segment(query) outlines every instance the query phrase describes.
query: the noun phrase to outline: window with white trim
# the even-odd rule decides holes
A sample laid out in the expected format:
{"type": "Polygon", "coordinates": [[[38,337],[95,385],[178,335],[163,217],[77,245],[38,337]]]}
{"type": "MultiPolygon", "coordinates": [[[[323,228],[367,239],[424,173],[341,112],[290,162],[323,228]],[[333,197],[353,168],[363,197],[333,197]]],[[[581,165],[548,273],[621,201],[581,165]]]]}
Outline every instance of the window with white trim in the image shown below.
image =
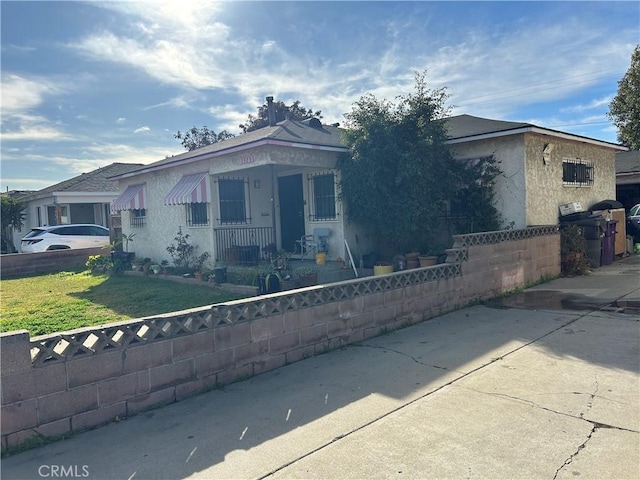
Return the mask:
{"type": "Polygon", "coordinates": [[[594,177],[594,169],[592,163],[590,162],[579,159],[563,159],[563,186],[589,186],[593,185],[594,177]]]}
{"type": "Polygon", "coordinates": [[[311,221],[318,221],[335,220],[337,215],[336,202],[336,189],[335,174],[332,172],[322,172],[308,175],[309,199],[309,215],[311,221]]]}

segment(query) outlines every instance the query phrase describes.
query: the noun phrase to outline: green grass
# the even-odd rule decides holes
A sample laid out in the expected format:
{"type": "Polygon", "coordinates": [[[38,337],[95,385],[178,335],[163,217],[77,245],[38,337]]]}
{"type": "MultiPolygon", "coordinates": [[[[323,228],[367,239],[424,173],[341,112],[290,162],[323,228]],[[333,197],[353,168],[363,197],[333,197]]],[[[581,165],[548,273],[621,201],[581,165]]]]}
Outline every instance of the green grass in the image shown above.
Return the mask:
{"type": "Polygon", "coordinates": [[[0,289],[2,304],[2,315],[0,319],[0,331],[5,332],[26,328],[32,336],[58,332],[78,328],[164,313],[242,298],[242,295],[218,291],[205,286],[189,285],[155,278],[120,276],[92,275],[86,272],[65,272],[18,279],[1,280],[0,289]]]}

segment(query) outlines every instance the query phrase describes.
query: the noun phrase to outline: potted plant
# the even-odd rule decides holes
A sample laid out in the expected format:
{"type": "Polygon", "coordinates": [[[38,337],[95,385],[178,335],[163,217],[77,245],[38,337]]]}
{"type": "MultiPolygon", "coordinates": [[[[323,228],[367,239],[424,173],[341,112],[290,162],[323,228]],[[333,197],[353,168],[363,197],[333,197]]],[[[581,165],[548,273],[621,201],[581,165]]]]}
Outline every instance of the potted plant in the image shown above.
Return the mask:
{"type": "Polygon", "coordinates": [[[135,233],[128,234],[122,234],[121,238],[111,243],[111,260],[113,263],[116,270],[120,271],[126,268],[131,268],[135,256],[135,252],[129,252],[129,243],[132,243],[135,233]],[[124,246],[123,250],[120,249],[124,246]]]}
{"type": "Polygon", "coordinates": [[[282,281],[283,281],[279,271],[273,268],[267,267],[257,273],[256,277],[258,288],[258,295],[273,293],[281,291],[282,281]]]}
{"type": "Polygon", "coordinates": [[[379,261],[375,263],[373,268],[374,272],[374,276],[383,275],[391,273],[393,273],[394,269],[394,265],[390,262],[384,261],[379,261]]]}
{"type": "Polygon", "coordinates": [[[315,285],[318,283],[318,271],[317,267],[313,266],[306,266],[304,267],[300,267],[295,270],[295,274],[298,283],[300,287],[305,287],[315,285]]]}
{"type": "Polygon", "coordinates": [[[147,257],[143,259],[142,264],[142,270],[145,276],[149,276],[149,272],[152,262],[153,261],[149,258],[147,257]]]}
{"type": "Polygon", "coordinates": [[[203,252],[200,256],[196,257],[194,264],[195,268],[195,279],[202,281],[204,276],[205,265],[210,256],[209,252],[203,252]]]}

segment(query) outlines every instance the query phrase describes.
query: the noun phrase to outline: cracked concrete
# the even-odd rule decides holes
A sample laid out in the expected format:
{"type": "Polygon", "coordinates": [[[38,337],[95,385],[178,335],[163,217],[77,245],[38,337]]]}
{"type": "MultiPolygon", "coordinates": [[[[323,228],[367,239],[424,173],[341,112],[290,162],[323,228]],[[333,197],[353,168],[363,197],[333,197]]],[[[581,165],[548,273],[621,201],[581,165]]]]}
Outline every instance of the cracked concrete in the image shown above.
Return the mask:
{"type": "MultiPolygon", "coordinates": [[[[44,447],[2,459],[2,477],[13,480],[37,478],[40,465],[87,465],[90,479],[265,478],[345,479],[380,478],[593,479],[640,479],[640,329],[636,318],[617,312],[511,308],[503,309],[474,306],[350,347],[315,357],[206,394],[44,447]]],[[[622,291],[639,279],[608,277],[604,290],[622,291]]],[[[572,279],[571,290],[579,292],[580,279],[572,279]]]]}

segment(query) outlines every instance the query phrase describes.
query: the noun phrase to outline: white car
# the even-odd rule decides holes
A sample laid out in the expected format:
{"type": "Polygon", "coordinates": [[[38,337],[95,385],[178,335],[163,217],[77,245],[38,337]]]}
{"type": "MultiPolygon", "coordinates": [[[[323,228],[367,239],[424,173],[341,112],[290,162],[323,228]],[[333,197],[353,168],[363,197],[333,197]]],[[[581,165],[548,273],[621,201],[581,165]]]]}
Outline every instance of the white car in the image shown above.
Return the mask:
{"type": "Polygon", "coordinates": [[[31,253],[55,250],[89,248],[106,246],[110,244],[109,231],[107,228],[98,225],[88,224],[70,224],[66,225],[47,226],[34,228],[21,240],[21,251],[24,253],[31,253]]]}

